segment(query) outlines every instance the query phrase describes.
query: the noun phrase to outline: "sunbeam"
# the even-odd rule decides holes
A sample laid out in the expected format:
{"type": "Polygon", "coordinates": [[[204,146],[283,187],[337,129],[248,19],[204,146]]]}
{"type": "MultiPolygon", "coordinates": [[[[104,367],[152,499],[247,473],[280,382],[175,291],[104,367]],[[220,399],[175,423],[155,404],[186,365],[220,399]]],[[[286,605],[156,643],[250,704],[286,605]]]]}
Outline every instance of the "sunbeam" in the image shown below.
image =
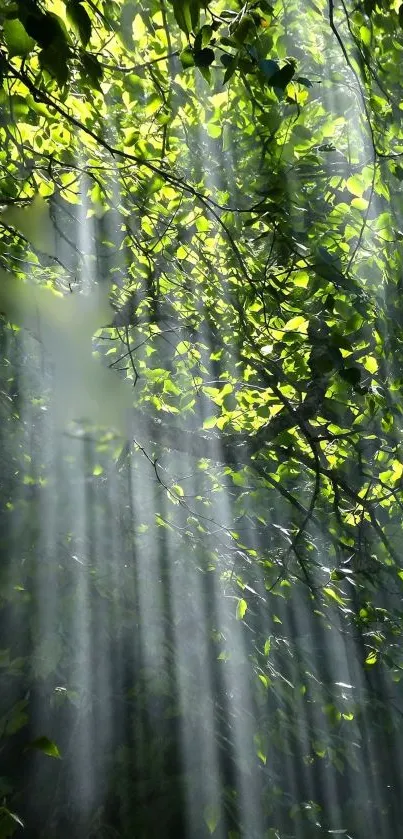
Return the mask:
{"type": "Polygon", "coordinates": [[[384,0],[287,2],[202,0],[0,0],[0,562],[0,838],[37,839],[242,839],[396,839],[402,819],[402,509],[402,209],[401,205],[403,4],[384,0]]]}

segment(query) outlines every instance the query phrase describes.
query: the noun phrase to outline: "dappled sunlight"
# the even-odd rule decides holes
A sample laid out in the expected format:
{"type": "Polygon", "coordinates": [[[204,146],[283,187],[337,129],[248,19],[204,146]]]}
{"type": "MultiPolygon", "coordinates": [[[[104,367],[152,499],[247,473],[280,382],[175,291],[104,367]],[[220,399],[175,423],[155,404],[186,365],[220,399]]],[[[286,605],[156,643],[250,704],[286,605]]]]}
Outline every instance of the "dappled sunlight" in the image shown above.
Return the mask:
{"type": "Polygon", "coordinates": [[[0,562],[0,838],[65,839],[316,839],[330,837],[396,839],[402,815],[402,485],[401,195],[403,140],[400,117],[403,6],[365,0],[359,4],[257,2],[152,0],[148,2],[2,2],[1,7],[1,120],[0,241],[0,562]]]}

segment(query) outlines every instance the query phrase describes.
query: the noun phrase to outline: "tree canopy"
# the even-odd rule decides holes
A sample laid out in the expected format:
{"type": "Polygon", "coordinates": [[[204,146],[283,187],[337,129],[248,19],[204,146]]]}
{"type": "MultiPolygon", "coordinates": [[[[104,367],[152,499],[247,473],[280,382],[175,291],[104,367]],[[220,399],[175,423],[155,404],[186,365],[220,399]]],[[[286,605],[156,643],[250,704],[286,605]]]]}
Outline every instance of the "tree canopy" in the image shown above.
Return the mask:
{"type": "Polygon", "coordinates": [[[0,836],[29,836],[204,837],[289,839],[331,835],[392,837],[401,817],[402,611],[403,405],[402,213],[403,147],[402,106],[403,5],[400,0],[251,2],[231,0],[0,0],[0,119],[1,505],[0,520],[1,734],[5,762],[0,777],[0,836]],[[98,767],[97,784],[81,781],[87,762],[98,767]],[[51,804],[43,795],[58,775],[51,804]],[[217,773],[205,778],[214,753],[217,773]]]}

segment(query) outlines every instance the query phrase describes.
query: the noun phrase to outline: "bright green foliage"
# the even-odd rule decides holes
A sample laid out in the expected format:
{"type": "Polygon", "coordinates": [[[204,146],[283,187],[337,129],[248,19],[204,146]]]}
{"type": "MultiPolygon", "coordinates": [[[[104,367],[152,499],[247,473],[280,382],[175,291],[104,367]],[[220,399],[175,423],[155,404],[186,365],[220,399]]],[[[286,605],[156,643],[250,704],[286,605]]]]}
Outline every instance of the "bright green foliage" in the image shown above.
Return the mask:
{"type": "MultiPolygon", "coordinates": [[[[111,444],[116,446],[114,480],[125,480],[130,456],[154,470],[156,515],[132,522],[122,503],[123,538],[135,541],[137,557],[147,556],[150,530],[162,544],[179,544],[204,581],[217,577],[230,603],[226,638],[216,624],[212,596],[208,647],[216,668],[231,664],[231,633],[245,632],[245,657],[258,704],[251,749],[264,781],[267,837],[297,836],[328,835],[326,817],[319,832],[320,804],[296,800],[275,781],[286,757],[304,766],[354,774],[365,759],[360,722],[371,713],[371,748],[392,743],[399,724],[402,623],[403,386],[402,231],[403,131],[402,123],[403,3],[385,0],[339,3],[266,2],[150,0],[0,0],[0,164],[0,280],[33,283],[67,295],[88,275],[109,285],[112,321],[95,324],[97,360],[120,371],[133,393],[133,440],[122,449],[116,403],[105,407],[105,424],[113,430],[99,439],[86,476],[101,509],[111,444]],[[354,684],[346,686],[339,659],[344,642],[357,658],[354,684]],[[81,241],[76,230],[86,225],[90,242],[81,241]],[[357,686],[363,672],[368,695],[357,686]],[[186,482],[189,471],[195,477],[191,492],[186,482]]],[[[14,361],[23,352],[22,325],[0,287],[3,359],[0,400],[7,444],[14,450],[1,493],[3,532],[26,531],[28,551],[42,549],[37,527],[49,475],[28,447],[14,361]]],[[[130,560],[111,590],[91,566],[90,581],[111,615],[120,614],[124,630],[137,623],[136,606],[128,600],[130,560]]],[[[25,556],[0,583],[1,605],[26,617],[30,610],[31,563],[25,556]]],[[[72,649],[61,631],[57,642],[36,639],[32,624],[34,656],[29,678],[55,678],[72,649]]],[[[27,724],[26,698],[1,709],[3,738],[15,734],[27,724]]],[[[62,592],[66,576],[73,590],[62,596],[68,622],[76,589],[62,555],[73,541],[67,524],[55,573],[62,592]]],[[[346,803],[346,822],[358,839],[378,809],[375,800],[364,810],[346,803]]],[[[30,381],[28,395],[37,435],[52,397],[30,381]]],[[[219,829],[221,809],[209,802],[200,805],[208,836],[219,829]]],[[[149,683],[172,719],[179,713],[168,687],[149,683]]],[[[4,672],[17,678],[29,663],[4,650],[4,672]]],[[[0,812],[0,836],[10,836],[19,819],[5,805],[0,812]]],[[[225,787],[223,808],[233,819],[228,835],[237,836],[234,798],[225,787]]],[[[30,745],[53,757],[61,756],[54,742],[43,735],[30,745]]],[[[74,708],[80,702],[73,688],[56,700],[74,708]]],[[[126,835],[144,836],[146,829],[134,822],[126,835]]],[[[389,768],[385,757],[373,786],[389,768]]],[[[90,418],[100,427],[98,403],[90,418]]]]}
{"type": "Polygon", "coordinates": [[[50,757],[59,758],[61,757],[57,745],[46,737],[43,736],[38,738],[29,744],[28,748],[35,749],[50,757]]]}

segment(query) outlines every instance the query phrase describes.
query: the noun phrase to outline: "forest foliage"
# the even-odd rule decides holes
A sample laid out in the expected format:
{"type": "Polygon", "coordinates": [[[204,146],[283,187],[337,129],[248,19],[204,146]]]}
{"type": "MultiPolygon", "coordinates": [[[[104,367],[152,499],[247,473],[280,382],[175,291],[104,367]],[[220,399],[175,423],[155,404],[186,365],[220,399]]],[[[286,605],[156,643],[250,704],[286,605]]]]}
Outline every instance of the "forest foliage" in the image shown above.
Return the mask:
{"type": "MultiPolygon", "coordinates": [[[[71,636],[42,640],[28,617],[33,608],[35,564],[42,548],[38,517],[52,495],[52,473],[38,450],[53,389],[60,409],[57,427],[80,419],[93,444],[85,466],[91,501],[106,510],[106,482],[113,479],[120,487],[123,551],[145,557],[152,539],[179,545],[199,574],[210,606],[206,618],[213,668],[230,666],[232,637],[243,632],[246,670],[256,702],[252,763],[238,771],[259,772],[266,837],[328,835],[336,816],[319,789],[317,804],[305,790],[284,789],[284,754],[311,773],[316,791],[321,770],[335,774],[343,798],[343,829],[361,839],[369,822],[387,825],[396,817],[396,781],[385,757],[371,768],[372,789],[381,788],[382,807],[352,780],[373,755],[391,749],[401,735],[403,450],[401,436],[403,404],[402,215],[403,148],[402,103],[403,4],[396,0],[273,2],[129,0],[0,0],[0,163],[0,257],[2,473],[0,602],[5,616],[0,666],[13,691],[5,690],[0,731],[7,755],[17,754],[22,766],[27,744],[45,761],[59,756],[58,736],[40,729],[27,739],[32,683],[62,706],[58,678],[70,670],[71,636]],[[134,523],[124,501],[129,472],[146,468],[156,489],[154,513],[134,523]],[[53,380],[28,367],[24,331],[54,364],[53,380]],[[214,575],[231,603],[227,628],[218,628],[210,580],[214,575]],[[102,295],[94,310],[81,290],[96,282],[102,295]],[[352,660],[353,683],[346,685],[342,651],[352,660]],[[20,643],[9,627],[28,620],[20,643]],[[192,470],[192,486],[187,485],[183,465],[192,470]],[[84,379],[93,381],[90,406],[84,379]]],[[[137,626],[136,602],[128,602],[129,570],[110,591],[93,563],[90,580],[110,611],[121,608],[123,635],[137,626]]],[[[0,837],[19,831],[25,792],[4,768],[0,782],[0,837]]],[[[68,581],[61,622],[69,623],[71,593],[78,585],[71,559],[72,528],[60,524],[57,570],[43,570],[68,581]]],[[[148,822],[127,814],[127,828],[108,834],[108,817],[98,811],[88,835],[151,836],[148,822]]],[[[228,778],[223,788],[226,837],[242,836],[228,778]]],[[[221,830],[217,806],[204,803],[205,835],[221,830]]],[[[131,697],[138,707],[159,690],[148,686],[131,697]]],[[[65,704],[80,708],[78,693],[66,688],[65,704]]],[[[168,685],[161,714],[174,716],[168,685]]],[[[166,603],[167,620],[181,624],[166,603]]]]}

